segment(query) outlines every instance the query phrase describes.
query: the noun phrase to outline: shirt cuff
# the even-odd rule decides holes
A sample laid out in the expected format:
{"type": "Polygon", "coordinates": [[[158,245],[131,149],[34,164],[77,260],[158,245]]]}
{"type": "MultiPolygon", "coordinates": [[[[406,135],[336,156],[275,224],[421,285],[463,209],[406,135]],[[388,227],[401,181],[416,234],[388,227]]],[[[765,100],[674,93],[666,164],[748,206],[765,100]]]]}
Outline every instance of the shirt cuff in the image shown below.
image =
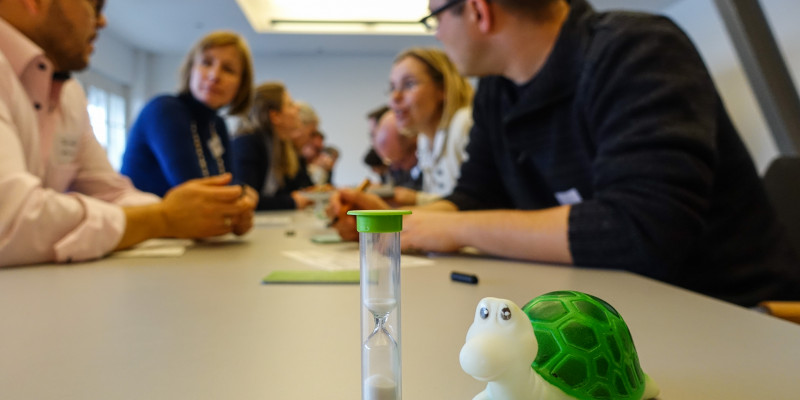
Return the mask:
{"type": "Polygon", "coordinates": [[[85,212],[84,220],[54,245],[56,262],[66,262],[81,261],[99,258],[111,252],[117,245],[122,238],[126,224],[126,215],[120,206],[85,196],[77,194],[73,195],[81,202],[85,212]]]}

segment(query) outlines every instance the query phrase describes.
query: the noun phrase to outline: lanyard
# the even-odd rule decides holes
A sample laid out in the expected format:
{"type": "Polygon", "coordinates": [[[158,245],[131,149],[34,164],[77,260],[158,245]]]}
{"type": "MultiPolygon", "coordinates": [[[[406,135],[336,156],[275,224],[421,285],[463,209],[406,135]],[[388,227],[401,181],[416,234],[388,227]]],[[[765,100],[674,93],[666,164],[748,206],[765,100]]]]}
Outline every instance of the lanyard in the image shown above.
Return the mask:
{"type": "MultiPolygon", "coordinates": [[[[225,168],[222,156],[224,153],[220,139],[214,126],[213,120],[210,124],[210,131],[211,137],[208,142],[209,149],[217,164],[218,170],[220,174],[225,173],[225,168]]],[[[198,158],[198,162],[204,178],[210,176],[206,160],[198,132],[196,123],[193,119],[191,123],[191,129],[195,150],[198,158]]]]}

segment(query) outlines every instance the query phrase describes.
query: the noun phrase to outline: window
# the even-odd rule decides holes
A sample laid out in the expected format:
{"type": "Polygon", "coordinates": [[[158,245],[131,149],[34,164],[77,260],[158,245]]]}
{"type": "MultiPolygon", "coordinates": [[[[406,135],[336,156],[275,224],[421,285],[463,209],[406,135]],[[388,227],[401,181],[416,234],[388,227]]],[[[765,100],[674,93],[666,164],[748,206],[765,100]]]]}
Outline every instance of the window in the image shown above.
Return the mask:
{"type": "Polygon", "coordinates": [[[112,93],[93,85],[89,85],[87,90],[88,108],[91,124],[98,141],[105,150],[114,169],[119,170],[122,160],[126,139],[126,99],[120,95],[112,93]]]}
{"type": "Polygon", "coordinates": [[[91,126],[98,141],[106,151],[109,160],[113,168],[118,171],[121,166],[122,159],[126,143],[127,120],[128,116],[129,88],[118,81],[96,71],[89,69],[73,75],[81,83],[86,93],[88,104],[87,110],[89,114],[91,126]]]}

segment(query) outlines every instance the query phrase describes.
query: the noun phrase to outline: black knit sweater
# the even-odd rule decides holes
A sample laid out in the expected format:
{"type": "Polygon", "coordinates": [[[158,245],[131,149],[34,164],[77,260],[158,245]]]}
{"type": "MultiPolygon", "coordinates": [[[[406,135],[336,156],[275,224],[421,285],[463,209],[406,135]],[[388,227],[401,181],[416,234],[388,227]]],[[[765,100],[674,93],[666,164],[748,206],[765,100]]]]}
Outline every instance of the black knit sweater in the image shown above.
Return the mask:
{"type": "Polygon", "coordinates": [[[752,305],[763,299],[800,299],[800,267],[776,221],[752,161],[729,118],[701,58],[688,38],[667,18],[635,13],[597,13],[583,0],[571,0],[571,11],[553,50],[542,70],[529,82],[521,87],[500,76],[481,79],[474,107],[475,123],[468,148],[469,159],[462,167],[461,179],[449,199],[461,209],[540,209],[573,203],[569,219],[569,247],[576,265],[629,270],[742,305],[752,305]]]}

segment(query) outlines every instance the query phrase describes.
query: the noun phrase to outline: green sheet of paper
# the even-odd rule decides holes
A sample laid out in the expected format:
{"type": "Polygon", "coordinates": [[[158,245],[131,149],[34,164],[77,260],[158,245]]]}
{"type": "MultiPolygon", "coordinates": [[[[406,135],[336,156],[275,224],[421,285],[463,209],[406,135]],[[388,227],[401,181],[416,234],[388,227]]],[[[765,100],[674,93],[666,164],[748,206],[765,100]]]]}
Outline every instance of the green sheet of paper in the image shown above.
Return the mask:
{"type": "Polygon", "coordinates": [[[311,237],[311,241],[315,243],[322,244],[335,243],[339,243],[343,242],[341,236],[336,233],[329,234],[321,234],[315,235],[311,237]]]}
{"type": "Polygon", "coordinates": [[[279,270],[272,272],[264,278],[262,282],[266,284],[358,284],[360,280],[360,270],[337,270],[333,271],[327,270],[279,270]]]}

